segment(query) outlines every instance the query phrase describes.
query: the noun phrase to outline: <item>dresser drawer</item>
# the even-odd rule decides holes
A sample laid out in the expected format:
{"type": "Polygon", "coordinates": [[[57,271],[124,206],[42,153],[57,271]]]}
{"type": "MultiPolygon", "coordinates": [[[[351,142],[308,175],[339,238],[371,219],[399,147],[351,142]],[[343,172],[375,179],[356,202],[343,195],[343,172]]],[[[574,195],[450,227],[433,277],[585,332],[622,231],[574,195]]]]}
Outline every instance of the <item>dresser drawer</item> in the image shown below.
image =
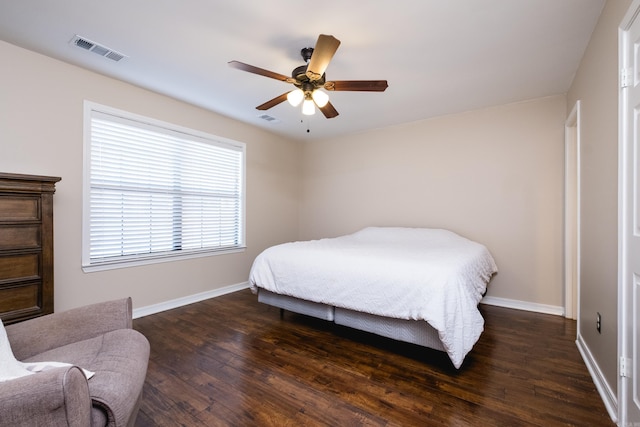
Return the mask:
{"type": "Polygon", "coordinates": [[[4,196],[0,198],[0,221],[36,220],[40,220],[40,197],[34,197],[4,196]]]}
{"type": "Polygon", "coordinates": [[[6,173],[0,172],[0,317],[5,325],[52,313],[54,308],[53,239],[53,198],[56,183],[60,181],[60,177],[6,173]]]}
{"type": "Polygon", "coordinates": [[[21,280],[36,279],[40,277],[40,253],[27,253],[0,257],[0,284],[16,280],[21,280]]]}
{"type": "Polygon", "coordinates": [[[42,314],[41,302],[39,296],[41,293],[41,285],[37,282],[27,283],[18,286],[6,287],[0,287],[0,317],[6,324],[8,320],[17,319],[26,316],[31,316],[35,314],[42,314]]]}
{"type": "Polygon", "coordinates": [[[41,246],[41,227],[39,224],[21,225],[4,225],[0,224],[0,250],[15,249],[38,248],[41,246]]]}

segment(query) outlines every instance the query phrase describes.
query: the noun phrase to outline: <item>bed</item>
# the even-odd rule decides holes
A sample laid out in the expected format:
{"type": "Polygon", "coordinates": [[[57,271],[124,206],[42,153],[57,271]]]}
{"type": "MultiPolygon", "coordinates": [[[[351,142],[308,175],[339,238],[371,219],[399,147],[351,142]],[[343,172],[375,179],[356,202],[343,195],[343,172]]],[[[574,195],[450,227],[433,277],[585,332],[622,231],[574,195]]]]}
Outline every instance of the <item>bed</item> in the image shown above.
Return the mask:
{"type": "Polygon", "coordinates": [[[445,229],[385,227],[369,227],[355,233],[333,238],[287,243],[268,248],[256,257],[250,272],[250,286],[260,302],[391,338],[445,351],[456,368],[460,368],[465,358],[484,330],[484,320],[477,307],[491,278],[497,271],[496,263],[485,246],[445,229]]]}

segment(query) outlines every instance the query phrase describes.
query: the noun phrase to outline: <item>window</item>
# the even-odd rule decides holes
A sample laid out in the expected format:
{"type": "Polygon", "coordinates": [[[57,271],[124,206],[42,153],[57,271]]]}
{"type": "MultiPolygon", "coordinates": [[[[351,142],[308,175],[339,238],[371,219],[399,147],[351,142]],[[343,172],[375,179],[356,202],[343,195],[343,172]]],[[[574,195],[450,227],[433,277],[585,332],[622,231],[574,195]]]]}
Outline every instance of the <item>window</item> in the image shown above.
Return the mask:
{"type": "Polygon", "coordinates": [[[85,139],[83,237],[83,269],[88,271],[154,262],[169,259],[199,256],[242,250],[244,246],[244,202],[245,148],[244,144],[87,102],[85,106],[85,139]]]}

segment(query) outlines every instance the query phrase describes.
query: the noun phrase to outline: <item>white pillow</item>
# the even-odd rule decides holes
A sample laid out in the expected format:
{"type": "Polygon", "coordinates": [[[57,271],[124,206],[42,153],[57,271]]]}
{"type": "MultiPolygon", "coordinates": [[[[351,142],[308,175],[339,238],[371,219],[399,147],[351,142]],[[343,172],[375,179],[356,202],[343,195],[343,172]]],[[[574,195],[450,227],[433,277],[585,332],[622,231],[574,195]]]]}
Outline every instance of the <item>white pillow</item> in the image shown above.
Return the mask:
{"type": "MultiPolygon", "coordinates": [[[[72,366],[71,364],[58,362],[44,362],[24,363],[17,360],[12,352],[8,338],[3,324],[0,320],[0,382],[10,380],[50,369],[57,367],[72,366]]],[[[93,372],[83,369],[83,371],[88,380],[95,374],[93,372]]]]}

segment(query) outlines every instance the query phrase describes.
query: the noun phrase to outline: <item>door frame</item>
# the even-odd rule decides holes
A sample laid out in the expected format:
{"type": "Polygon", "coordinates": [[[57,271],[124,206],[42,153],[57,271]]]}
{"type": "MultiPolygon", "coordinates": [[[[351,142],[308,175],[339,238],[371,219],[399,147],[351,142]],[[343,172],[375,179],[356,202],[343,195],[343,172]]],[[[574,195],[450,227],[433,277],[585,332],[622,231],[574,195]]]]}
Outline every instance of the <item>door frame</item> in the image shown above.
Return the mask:
{"type": "MultiPolygon", "coordinates": [[[[634,47],[628,46],[626,35],[634,21],[640,19],[640,0],[634,0],[623,18],[618,31],[618,56],[619,60],[618,69],[619,82],[618,89],[619,93],[618,120],[618,347],[617,351],[618,365],[617,402],[618,403],[617,420],[618,425],[625,426],[630,423],[628,400],[633,394],[633,377],[638,380],[639,372],[629,372],[621,366],[623,360],[626,366],[632,358],[633,344],[637,337],[629,338],[632,331],[633,314],[628,306],[633,300],[632,284],[627,274],[629,249],[627,243],[631,210],[635,200],[629,200],[628,187],[634,183],[629,181],[630,168],[629,163],[633,158],[633,142],[628,132],[629,111],[627,105],[627,94],[623,87],[622,75],[627,76],[626,69],[630,60],[628,53],[634,47]]],[[[631,78],[636,81],[636,75],[631,78]]]]}
{"type": "MultiPolygon", "coordinates": [[[[565,123],[565,165],[564,188],[564,249],[565,317],[570,319],[577,320],[580,314],[580,181],[580,141],[581,101],[577,100],[565,123]]],[[[580,334],[578,322],[578,335],[580,334]]]]}

